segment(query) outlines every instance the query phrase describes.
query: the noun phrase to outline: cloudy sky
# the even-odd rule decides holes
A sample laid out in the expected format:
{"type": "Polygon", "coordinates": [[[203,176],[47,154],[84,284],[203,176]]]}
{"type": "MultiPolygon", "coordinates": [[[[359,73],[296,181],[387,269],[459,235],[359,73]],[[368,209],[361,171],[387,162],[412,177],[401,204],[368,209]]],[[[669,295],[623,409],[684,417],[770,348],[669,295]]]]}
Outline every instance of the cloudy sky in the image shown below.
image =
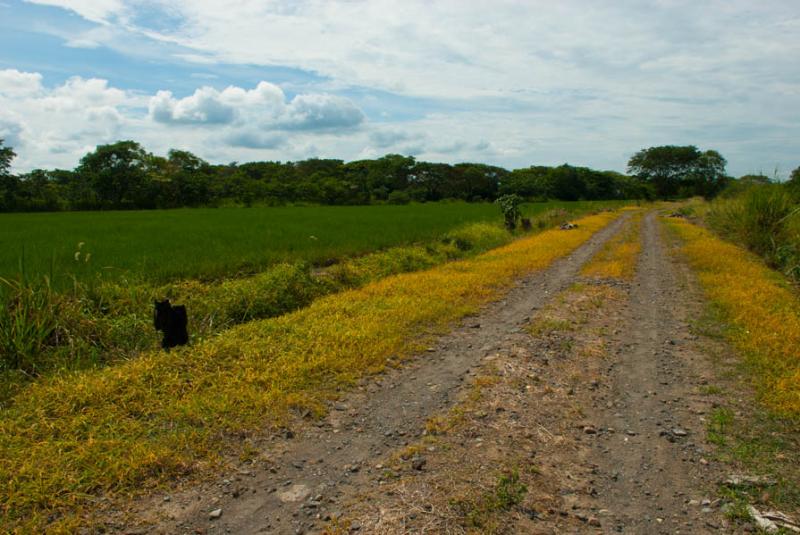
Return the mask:
{"type": "Polygon", "coordinates": [[[476,161],[514,167],[568,163],[624,171],[628,158],[641,147],[664,144],[690,144],[718,150],[728,159],[731,174],[778,171],[783,177],[800,164],[800,1],[740,0],[607,0],[513,1],[319,0],[0,0],[0,136],[18,152],[15,169],[73,167],[81,156],[99,144],[132,138],[159,155],[171,148],[188,149],[210,161],[292,160],[315,156],[351,160],[397,152],[432,161],[476,161]]]}

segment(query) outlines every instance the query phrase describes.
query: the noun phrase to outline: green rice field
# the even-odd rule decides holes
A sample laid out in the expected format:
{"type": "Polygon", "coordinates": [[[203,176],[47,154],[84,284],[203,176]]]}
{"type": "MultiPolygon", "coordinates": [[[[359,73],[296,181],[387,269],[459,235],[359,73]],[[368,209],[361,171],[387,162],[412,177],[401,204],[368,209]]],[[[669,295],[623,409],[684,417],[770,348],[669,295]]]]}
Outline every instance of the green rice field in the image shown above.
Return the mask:
{"type": "MultiPolygon", "coordinates": [[[[96,277],[115,279],[125,277],[158,282],[190,277],[208,279],[256,271],[281,261],[306,261],[318,265],[388,247],[434,239],[454,228],[474,221],[501,221],[499,208],[494,204],[453,202],[404,205],[224,208],[128,211],[0,214],[0,276],[14,279],[22,273],[28,279],[49,276],[56,287],[68,285],[73,277],[82,282],[96,277]]],[[[531,216],[552,208],[579,208],[600,205],[596,202],[548,202],[524,205],[523,214],[531,216]]]]}

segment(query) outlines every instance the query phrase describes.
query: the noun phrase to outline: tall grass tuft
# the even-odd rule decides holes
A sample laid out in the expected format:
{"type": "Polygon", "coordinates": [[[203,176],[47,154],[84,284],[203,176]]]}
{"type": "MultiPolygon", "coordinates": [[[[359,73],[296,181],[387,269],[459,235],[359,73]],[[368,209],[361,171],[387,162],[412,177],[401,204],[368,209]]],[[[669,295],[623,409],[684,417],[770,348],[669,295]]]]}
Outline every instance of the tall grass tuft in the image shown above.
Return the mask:
{"type": "Polygon", "coordinates": [[[34,375],[42,365],[40,359],[46,348],[54,343],[57,336],[57,299],[50,286],[49,279],[45,278],[40,283],[28,283],[22,276],[19,280],[0,279],[0,304],[3,308],[0,312],[0,369],[9,370],[21,370],[34,375]]]}
{"type": "Polygon", "coordinates": [[[713,203],[707,215],[707,220],[711,227],[721,235],[745,246],[752,251],[763,257],[770,266],[779,269],[796,280],[800,280],[800,207],[784,187],[778,184],[754,186],[734,198],[720,199],[713,203]]]}

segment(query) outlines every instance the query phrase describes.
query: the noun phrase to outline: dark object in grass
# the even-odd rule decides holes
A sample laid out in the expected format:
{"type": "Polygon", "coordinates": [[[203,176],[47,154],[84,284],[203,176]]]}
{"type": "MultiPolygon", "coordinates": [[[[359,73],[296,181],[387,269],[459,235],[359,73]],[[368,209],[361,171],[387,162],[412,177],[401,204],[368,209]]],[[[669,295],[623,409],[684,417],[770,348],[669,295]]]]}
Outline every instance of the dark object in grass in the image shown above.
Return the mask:
{"type": "Polygon", "coordinates": [[[521,221],[521,225],[523,230],[526,231],[530,231],[532,228],[532,224],[530,219],[528,218],[522,218],[521,221]]]}
{"type": "Polygon", "coordinates": [[[163,331],[164,334],[161,345],[166,350],[179,345],[184,345],[188,343],[187,320],[187,314],[185,306],[181,305],[177,306],[172,306],[168,300],[154,302],[154,326],[157,331],[163,331]]]}

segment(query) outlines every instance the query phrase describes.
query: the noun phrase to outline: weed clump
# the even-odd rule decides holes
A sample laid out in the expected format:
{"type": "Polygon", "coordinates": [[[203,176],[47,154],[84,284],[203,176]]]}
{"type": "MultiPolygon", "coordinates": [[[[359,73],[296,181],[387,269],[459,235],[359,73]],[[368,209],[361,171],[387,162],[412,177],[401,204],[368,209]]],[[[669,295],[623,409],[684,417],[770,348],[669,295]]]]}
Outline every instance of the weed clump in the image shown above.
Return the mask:
{"type": "Polygon", "coordinates": [[[57,326],[55,297],[47,279],[38,284],[29,284],[22,279],[15,281],[0,278],[0,304],[2,308],[0,315],[0,368],[20,370],[34,375],[41,366],[37,358],[45,348],[53,344],[57,335],[56,330],[57,326]]]}
{"type": "Polygon", "coordinates": [[[446,244],[453,244],[461,251],[485,251],[499,246],[509,242],[511,238],[508,232],[498,226],[487,223],[475,223],[461,227],[449,232],[444,236],[443,241],[446,244]]]}
{"type": "Polygon", "coordinates": [[[777,184],[770,184],[751,187],[735,197],[715,200],[706,216],[709,225],[721,235],[737,243],[742,243],[750,250],[763,257],[770,266],[778,269],[800,282],[800,205],[792,197],[787,189],[777,184]]]}
{"type": "Polygon", "coordinates": [[[519,472],[516,467],[501,474],[493,488],[472,499],[464,499],[455,501],[451,504],[459,513],[467,527],[474,528],[487,528],[493,516],[510,510],[522,502],[529,489],[520,481],[519,472]]]}

